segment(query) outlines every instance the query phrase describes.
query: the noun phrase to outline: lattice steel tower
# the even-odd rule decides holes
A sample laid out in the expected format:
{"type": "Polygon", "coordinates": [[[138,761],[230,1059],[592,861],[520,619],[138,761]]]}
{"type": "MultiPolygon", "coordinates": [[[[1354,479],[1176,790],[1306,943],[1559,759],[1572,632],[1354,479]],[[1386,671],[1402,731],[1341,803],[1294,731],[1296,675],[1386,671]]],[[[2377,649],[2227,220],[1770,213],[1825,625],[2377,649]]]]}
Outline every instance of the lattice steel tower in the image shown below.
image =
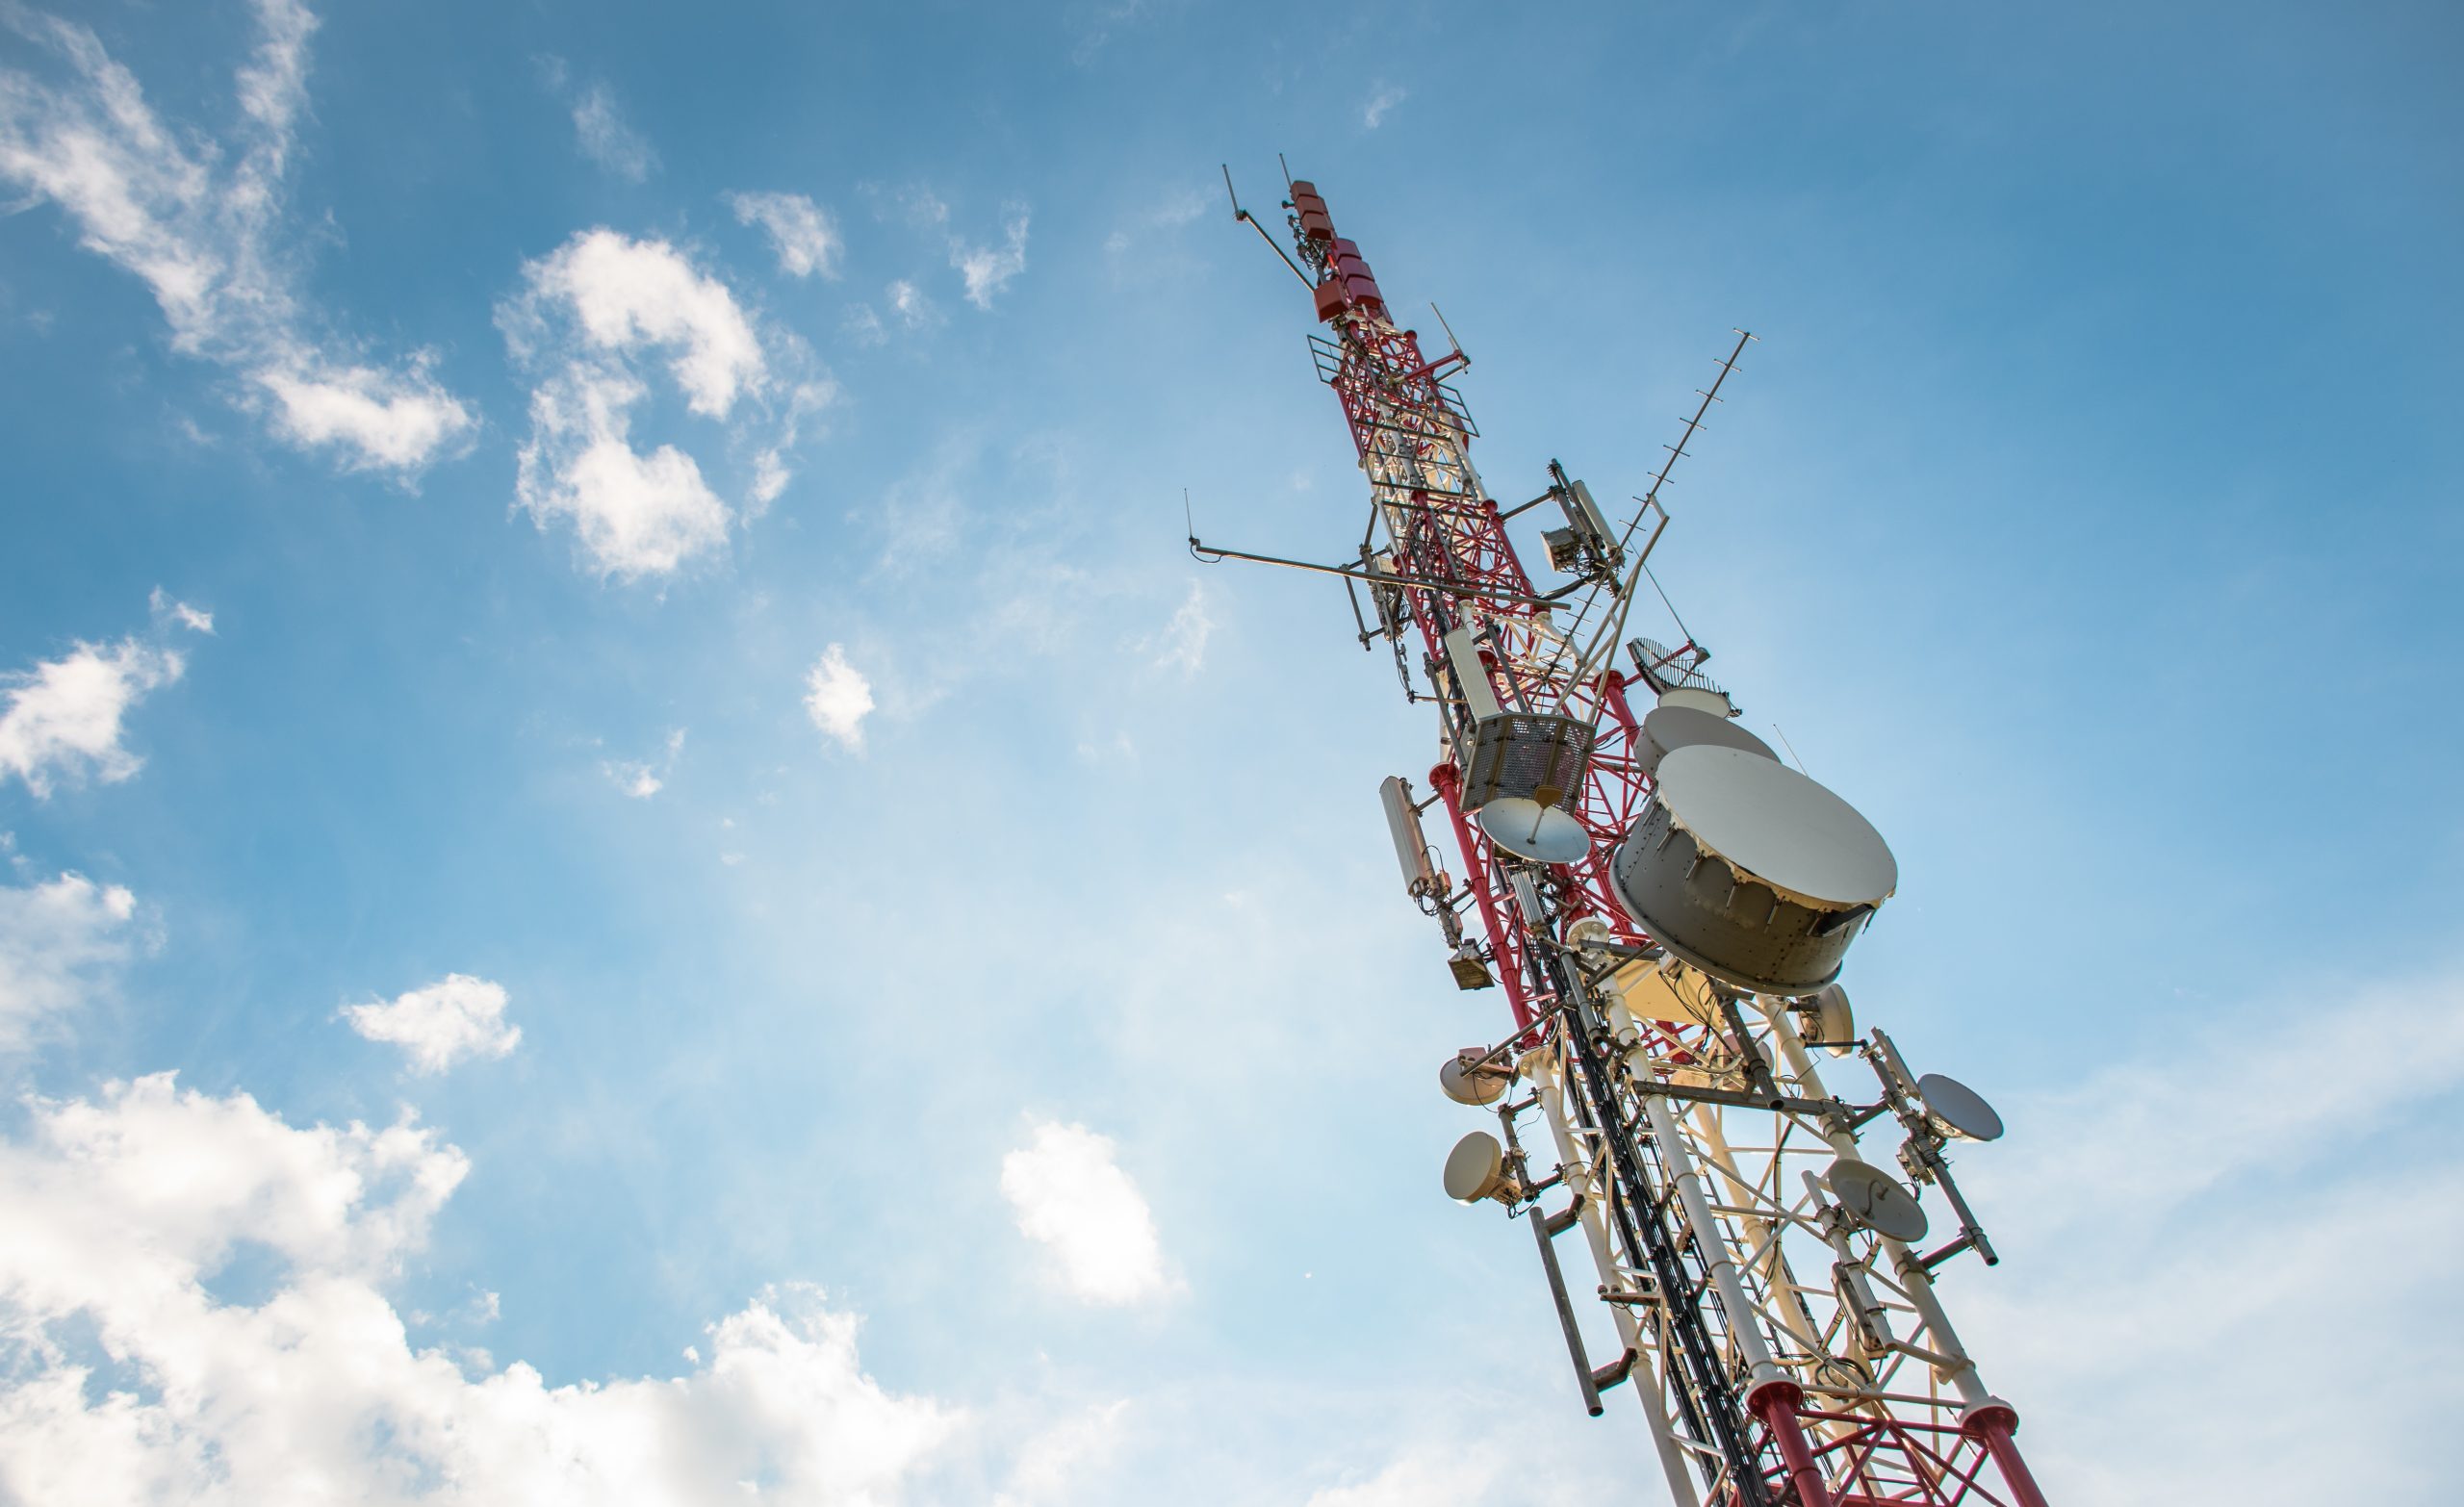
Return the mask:
{"type": "MultiPolygon", "coordinates": [[[[1683,1507],[2044,1504],[2015,1445],[2015,1411],[1989,1391],[1934,1291],[1933,1269],[1963,1254],[1996,1259],[1951,1176],[1945,1146],[2001,1134],[1991,1109],[1949,1078],[1912,1075],[1881,1030],[1859,1034],[1837,977],[1844,952],[1898,883],[1889,849],[1845,802],[1776,758],[1703,672],[1704,647],[1625,638],[1627,613],[1666,517],[1658,493],[1751,338],[1741,333],[1629,525],[1613,528],[1584,485],[1553,462],[1545,492],[1502,509],[1470,461],[1475,426],[1447,375],[1469,364],[1459,347],[1431,360],[1395,320],[1368,266],[1310,182],[1291,181],[1284,210],[1322,333],[1309,338],[1320,375],[1339,399],[1372,493],[1373,522],[1352,564],[1308,567],[1348,576],[1362,647],[1390,646],[1407,697],[1435,707],[1441,750],[1423,797],[1399,777],[1380,788],[1409,897],[1441,925],[1459,987],[1502,985],[1513,1018],[1505,1037],[1444,1062],[1440,1086],[1459,1103],[1494,1110],[1500,1130],[1468,1135],[1446,1162],[1447,1190],[1465,1202],[1494,1201],[1531,1228],[1588,1410],[1620,1383],[1637,1393],[1669,1494],[1683,1507]],[[1621,1354],[1594,1364],[1557,1247],[1571,1234],[1587,1253],[1621,1354]],[[1544,535],[1551,571],[1571,578],[1546,591],[1525,571],[1505,521],[1547,503],[1565,520],[1544,535]],[[1824,1079],[1825,1060],[1854,1056],[1870,1067],[1877,1090],[1862,1101],[1824,1079]],[[1899,1178],[1860,1155],[1861,1132],[1897,1130],[1899,1178]],[[1442,862],[1423,834],[1433,807],[1458,858],[1442,862]],[[1928,1250],[1928,1202],[1958,1227],[1928,1250]]],[[[1290,561],[1200,544],[1199,557],[1290,561]]]]}

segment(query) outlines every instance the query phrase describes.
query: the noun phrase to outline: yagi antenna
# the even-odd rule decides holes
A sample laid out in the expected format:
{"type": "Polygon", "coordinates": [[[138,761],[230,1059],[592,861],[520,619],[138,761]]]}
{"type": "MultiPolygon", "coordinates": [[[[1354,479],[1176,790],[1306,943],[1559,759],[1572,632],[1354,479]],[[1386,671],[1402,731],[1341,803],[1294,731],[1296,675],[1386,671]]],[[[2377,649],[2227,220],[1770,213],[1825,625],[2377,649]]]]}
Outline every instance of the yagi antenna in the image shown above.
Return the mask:
{"type": "MultiPolygon", "coordinates": [[[[1757,339],[1750,332],[1737,328],[1738,340],[1708,390],[1697,390],[1703,399],[1674,447],[1665,447],[1670,452],[1618,542],[1621,549],[1628,547],[1644,518],[1658,510],[1664,529],[1668,515],[1657,498],[1678,459],[1683,455],[1729,374],[1732,372],[1746,344],[1757,339]]],[[[1624,631],[1636,590],[1647,574],[1650,547],[1637,554],[1623,585],[1615,593],[1616,611],[1613,618],[1604,618],[1597,634],[1578,659],[1576,673],[1567,681],[1556,707],[1561,711],[1577,687],[1590,682],[1600,672],[1624,631]]],[[[1569,645],[1588,611],[1588,602],[1565,639],[1569,645]]],[[[1564,643],[1551,660],[1551,671],[1563,655],[1564,643]]],[[[1661,530],[1656,529],[1651,543],[1656,544],[1661,530]]],[[[1651,577],[1656,592],[1659,588],[1656,575],[1651,577]]]]}

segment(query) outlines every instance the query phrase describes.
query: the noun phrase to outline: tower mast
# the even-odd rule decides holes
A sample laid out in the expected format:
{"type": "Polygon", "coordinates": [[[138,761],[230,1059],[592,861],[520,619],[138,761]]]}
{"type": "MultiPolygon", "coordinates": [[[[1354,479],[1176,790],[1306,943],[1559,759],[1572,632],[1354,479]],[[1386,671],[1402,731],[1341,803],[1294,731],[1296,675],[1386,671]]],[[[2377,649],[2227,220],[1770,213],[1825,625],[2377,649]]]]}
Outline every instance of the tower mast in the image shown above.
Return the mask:
{"type": "Polygon", "coordinates": [[[1630,526],[1614,530],[1581,483],[1553,462],[1546,491],[1511,510],[1493,499],[1469,456],[1476,429],[1450,377],[1469,364],[1459,346],[1433,358],[1399,324],[1357,244],[1339,235],[1313,183],[1291,181],[1286,224],[1322,332],[1309,338],[1319,375],[1337,396],[1371,491],[1373,518],[1356,565],[1326,568],[1369,588],[1360,640],[1390,645],[1407,698],[1435,705],[1442,748],[1424,797],[1399,777],[1381,787],[1409,895],[1443,930],[1459,987],[1502,986],[1511,1018],[1503,1035],[1444,1063],[1440,1086],[1458,1102],[1495,1110],[1500,1133],[1468,1135],[1447,1162],[1448,1191],[1530,1222],[1585,1405],[1621,1384],[1638,1395],[1668,1493],[1682,1507],[1872,1507],[1879,1503],[2044,1505],[2013,1442],[2016,1412],[1986,1389],[1935,1292],[1933,1271],[1962,1254],[1996,1259],[1952,1178],[1946,1146],[2001,1133],[1984,1101],[1940,1074],[1914,1078],[1883,1032],[1856,1034],[1838,958],[1897,882],[1889,852],[1847,805],[1772,757],[1704,672],[1705,647],[1630,641],[1623,668],[1613,657],[1665,516],[1657,493],[1752,337],[1741,334],[1630,526]],[[1542,589],[1506,533],[1508,517],[1552,502],[1566,522],[1544,536],[1558,587],[1542,589]],[[1815,1054],[1862,1058],[1879,1086],[1867,1102],[1838,1096],[1824,1081],[1815,1054]],[[1570,1295],[1557,1241],[1577,1230],[1598,1274],[1596,1308],[1570,1295]],[[1903,1182],[1859,1157],[1860,1132],[1882,1122],[1900,1128],[1903,1182]],[[1955,1211],[1960,1234],[1926,1253],[1926,1189],[1955,1211]],[[1457,856],[1451,873],[1424,834],[1434,810],[1457,856]],[[1594,1364],[1603,1310],[1621,1353],[1594,1364]]]}

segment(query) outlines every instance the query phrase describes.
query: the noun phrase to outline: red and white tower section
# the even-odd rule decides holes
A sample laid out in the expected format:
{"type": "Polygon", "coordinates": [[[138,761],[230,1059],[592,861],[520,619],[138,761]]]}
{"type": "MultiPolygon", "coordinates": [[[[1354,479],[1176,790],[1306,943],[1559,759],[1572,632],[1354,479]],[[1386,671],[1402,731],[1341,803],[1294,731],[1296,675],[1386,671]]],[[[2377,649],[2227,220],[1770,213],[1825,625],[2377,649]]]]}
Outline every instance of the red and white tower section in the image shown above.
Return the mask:
{"type": "MultiPolygon", "coordinates": [[[[1627,636],[1629,612],[1666,517],[1657,495],[1750,338],[1741,334],[1630,524],[1613,525],[1583,484],[1554,464],[1538,497],[1502,508],[1472,464],[1473,421],[1448,376],[1469,364],[1459,348],[1432,359],[1394,319],[1374,276],[1311,183],[1294,181],[1284,209],[1322,333],[1309,338],[1320,374],[1338,398],[1371,491],[1373,521],[1353,562],[1313,568],[1348,576],[1364,648],[1389,647],[1405,695],[1435,714],[1435,765],[1380,788],[1409,898],[1441,926],[1458,987],[1502,989],[1502,1034],[1442,1064],[1441,1088],[1497,1122],[1463,1138],[1445,1163],[1447,1191],[1468,1204],[1494,1204],[1531,1232],[1583,1398],[1594,1416],[1620,1386],[1638,1398],[1659,1474],[1680,1507],[2042,1506],[2015,1441],[2016,1411],[1991,1392],[1935,1290],[1936,1270],[1960,1258],[1997,1259],[1952,1178],[1948,1148],[2001,1134],[1992,1110],[1953,1079],[1914,1074],[1882,1030],[1860,1031],[1838,975],[1852,945],[1899,881],[1889,848],[1846,802],[1787,765],[1737,721],[1733,701],[1705,675],[1706,648],[1627,636]],[[1546,506],[1549,579],[1535,581],[1507,533],[1508,519],[1546,506]]],[[[1193,541],[1201,558],[1273,559],[1193,541]]]]}

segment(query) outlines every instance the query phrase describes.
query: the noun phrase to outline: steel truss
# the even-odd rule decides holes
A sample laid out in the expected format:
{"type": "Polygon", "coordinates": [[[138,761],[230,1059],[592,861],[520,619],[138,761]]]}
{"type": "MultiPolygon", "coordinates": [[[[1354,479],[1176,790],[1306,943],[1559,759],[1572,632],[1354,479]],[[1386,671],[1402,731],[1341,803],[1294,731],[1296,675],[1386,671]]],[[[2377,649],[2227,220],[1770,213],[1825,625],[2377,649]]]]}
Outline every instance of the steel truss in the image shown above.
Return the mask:
{"type": "Polygon", "coordinates": [[[1986,1390],[1933,1290],[1932,1266],[1974,1243],[1964,1238],[1929,1257],[1854,1223],[1831,1200],[1818,1176],[1835,1158],[1856,1155],[1860,1129],[1904,1100],[1886,1037],[1857,1044],[1885,1085],[1880,1104],[1839,1098],[1815,1065],[1790,1001],[1741,995],[1662,955],[1615,902],[1608,858],[1650,797],[1628,675],[1574,640],[1587,617],[1563,626],[1527,572],[1468,450],[1476,428],[1448,375],[1469,365],[1459,349],[1432,360],[1392,318],[1356,247],[1338,238],[1312,186],[1294,183],[1289,223],[1328,335],[1310,338],[1318,373],[1339,399],[1373,497],[1373,533],[1361,555],[1378,611],[1361,636],[1392,640],[1408,695],[1437,702],[1443,754],[1427,776],[1460,856],[1459,881],[1424,901],[1466,936],[1504,988],[1515,1029],[1493,1055],[1517,1074],[1499,1112],[1517,1173],[1508,1207],[1534,1228],[1586,1399],[1624,1383],[1639,1397],[1672,1498],[1683,1507],[2043,1506],[2012,1440],[2016,1414],[1986,1390]],[[1465,808],[1462,756],[1476,729],[1445,639],[1468,628],[1499,707],[1527,715],[1560,711],[1597,726],[1583,784],[1566,804],[1594,840],[1584,859],[1541,865],[1494,847],[1465,808]],[[1579,1229],[1623,1355],[1595,1367],[1560,1276],[1555,1241],[1579,1229]],[[1618,982],[1639,968],[1658,974],[1673,1020],[1637,1013],[1618,982]],[[1523,1134],[1534,1119],[1546,1129],[1545,1145],[1523,1134]]]}

